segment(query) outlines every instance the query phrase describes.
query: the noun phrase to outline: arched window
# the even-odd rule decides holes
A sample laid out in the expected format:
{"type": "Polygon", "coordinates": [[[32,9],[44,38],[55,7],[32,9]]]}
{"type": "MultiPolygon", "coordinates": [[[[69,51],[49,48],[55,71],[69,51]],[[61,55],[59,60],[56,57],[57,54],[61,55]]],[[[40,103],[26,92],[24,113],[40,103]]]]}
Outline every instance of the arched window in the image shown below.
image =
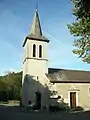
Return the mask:
{"type": "Polygon", "coordinates": [[[36,57],[36,45],[34,43],[33,48],[33,57],[36,57]]]}
{"type": "Polygon", "coordinates": [[[42,56],[42,46],[40,44],[39,49],[39,58],[43,57],[42,56]]]}

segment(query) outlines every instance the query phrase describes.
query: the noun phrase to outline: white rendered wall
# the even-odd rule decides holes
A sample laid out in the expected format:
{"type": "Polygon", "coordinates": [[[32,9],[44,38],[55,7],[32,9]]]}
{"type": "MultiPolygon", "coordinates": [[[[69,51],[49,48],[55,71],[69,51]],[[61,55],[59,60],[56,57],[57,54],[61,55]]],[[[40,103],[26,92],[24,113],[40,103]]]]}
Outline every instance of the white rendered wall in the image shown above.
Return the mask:
{"type": "Polygon", "coordinates": [[[48,94],[48,89],[45,89],[44,87],[46,83],[47,85],[48,81],[46,78],[45,72],[46,73],[48,73],[48,66],[47,51],[48,43],[46,42],[34,40],[30,40],[28,39],[24,47],[24,55],[23,68],[23,72],[22,87],[22,100],[23,104],[27,106],[29,101],[29,100],[33,102],[34,102],[35,93],[38,89],[41,92],[42,96],[42,105],[46,104],[47,98],[45,94],[48,94]],[[39,45],[43,46],[42,47],[42,58],[39,58],[39,45]],[[36,46],[36,57],[33,57],[33,47],[34,43],[36,46]],[[29,76],[27,82],[25,82],[25,78],[27,74],[29,76]]]}

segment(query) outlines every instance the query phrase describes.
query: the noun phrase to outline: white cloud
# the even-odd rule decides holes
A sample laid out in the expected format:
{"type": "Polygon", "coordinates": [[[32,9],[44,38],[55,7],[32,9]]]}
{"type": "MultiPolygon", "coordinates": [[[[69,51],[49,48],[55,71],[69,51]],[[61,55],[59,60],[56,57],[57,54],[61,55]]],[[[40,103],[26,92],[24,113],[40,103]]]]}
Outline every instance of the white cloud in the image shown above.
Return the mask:
{"type": "Polygon", "coordinates": [[[48,53],[49,59],[49,67],[63,68],[70,69],[85,69],[85,70],[89,69],[90,65],[88,65],[85,63],[81,61],[82,60],[78,58],[78,56],[73,54],[72,52],[73,48],[72,43],[67,42],[67,43],[60,41],[59,41],[52,37],[53,36],[47,35],[50,37],[51,41],[50,45],[49,46],[49,55],[48,53]]]}

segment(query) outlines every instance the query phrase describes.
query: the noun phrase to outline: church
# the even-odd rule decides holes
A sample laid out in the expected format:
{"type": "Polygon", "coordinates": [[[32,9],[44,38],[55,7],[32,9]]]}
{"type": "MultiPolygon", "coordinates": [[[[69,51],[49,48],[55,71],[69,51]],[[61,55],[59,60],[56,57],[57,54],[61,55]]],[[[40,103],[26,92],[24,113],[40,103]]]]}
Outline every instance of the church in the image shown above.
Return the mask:
{"type": "Polygon", "coordinates": [[[42,109],[43,106],[48,106],[55,103],[55,101],[61,102],[59,101],[63,100],[66,103],[72,108],[75,108],[76,106],[80,106],[84,108],[85,109],[90,109],[90,71],[71,70],[62,69],[58,68],[59,69],[52,68],[48,68],[48,59],[47,55],[48,51],[48,45],[50,41],[50,40],[43,35],[42,31],[39,16],[38,11],[36,8],[33,21],[29,35],[27,35],[24,41],[23,46],[24,51],[23,68],[22,87],[22,105],[27,107],[31,104],[35,104],[39,106],[39,109],[42,109]]]}

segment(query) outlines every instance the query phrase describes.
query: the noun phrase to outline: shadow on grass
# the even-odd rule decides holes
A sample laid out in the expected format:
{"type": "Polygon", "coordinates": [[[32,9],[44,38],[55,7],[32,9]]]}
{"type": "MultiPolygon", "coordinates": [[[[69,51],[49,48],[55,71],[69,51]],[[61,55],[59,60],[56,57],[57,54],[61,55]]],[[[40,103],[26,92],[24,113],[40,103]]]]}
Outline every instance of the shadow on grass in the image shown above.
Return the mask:
{"type": "Polygon", "coordinates": [[[36,120],[37,118],[40,119],[47,120],[45,119],[50,120],[81,120],[79,119],[84,120],[90,120],[90,111],[80,112],[75,113],[65,112],[52,113],[48,111],[49,112],[40,112],[42,111],[37,112],[33,111],[34,112],[28,112],[22,111],[22,108],[18,106],[10,106],[0,105],[0,120],[4,120],[5,119],[10,120],[14,119],[12,120],[18,120],[23,119],[21,120],[31,119],[36,120]]]}

